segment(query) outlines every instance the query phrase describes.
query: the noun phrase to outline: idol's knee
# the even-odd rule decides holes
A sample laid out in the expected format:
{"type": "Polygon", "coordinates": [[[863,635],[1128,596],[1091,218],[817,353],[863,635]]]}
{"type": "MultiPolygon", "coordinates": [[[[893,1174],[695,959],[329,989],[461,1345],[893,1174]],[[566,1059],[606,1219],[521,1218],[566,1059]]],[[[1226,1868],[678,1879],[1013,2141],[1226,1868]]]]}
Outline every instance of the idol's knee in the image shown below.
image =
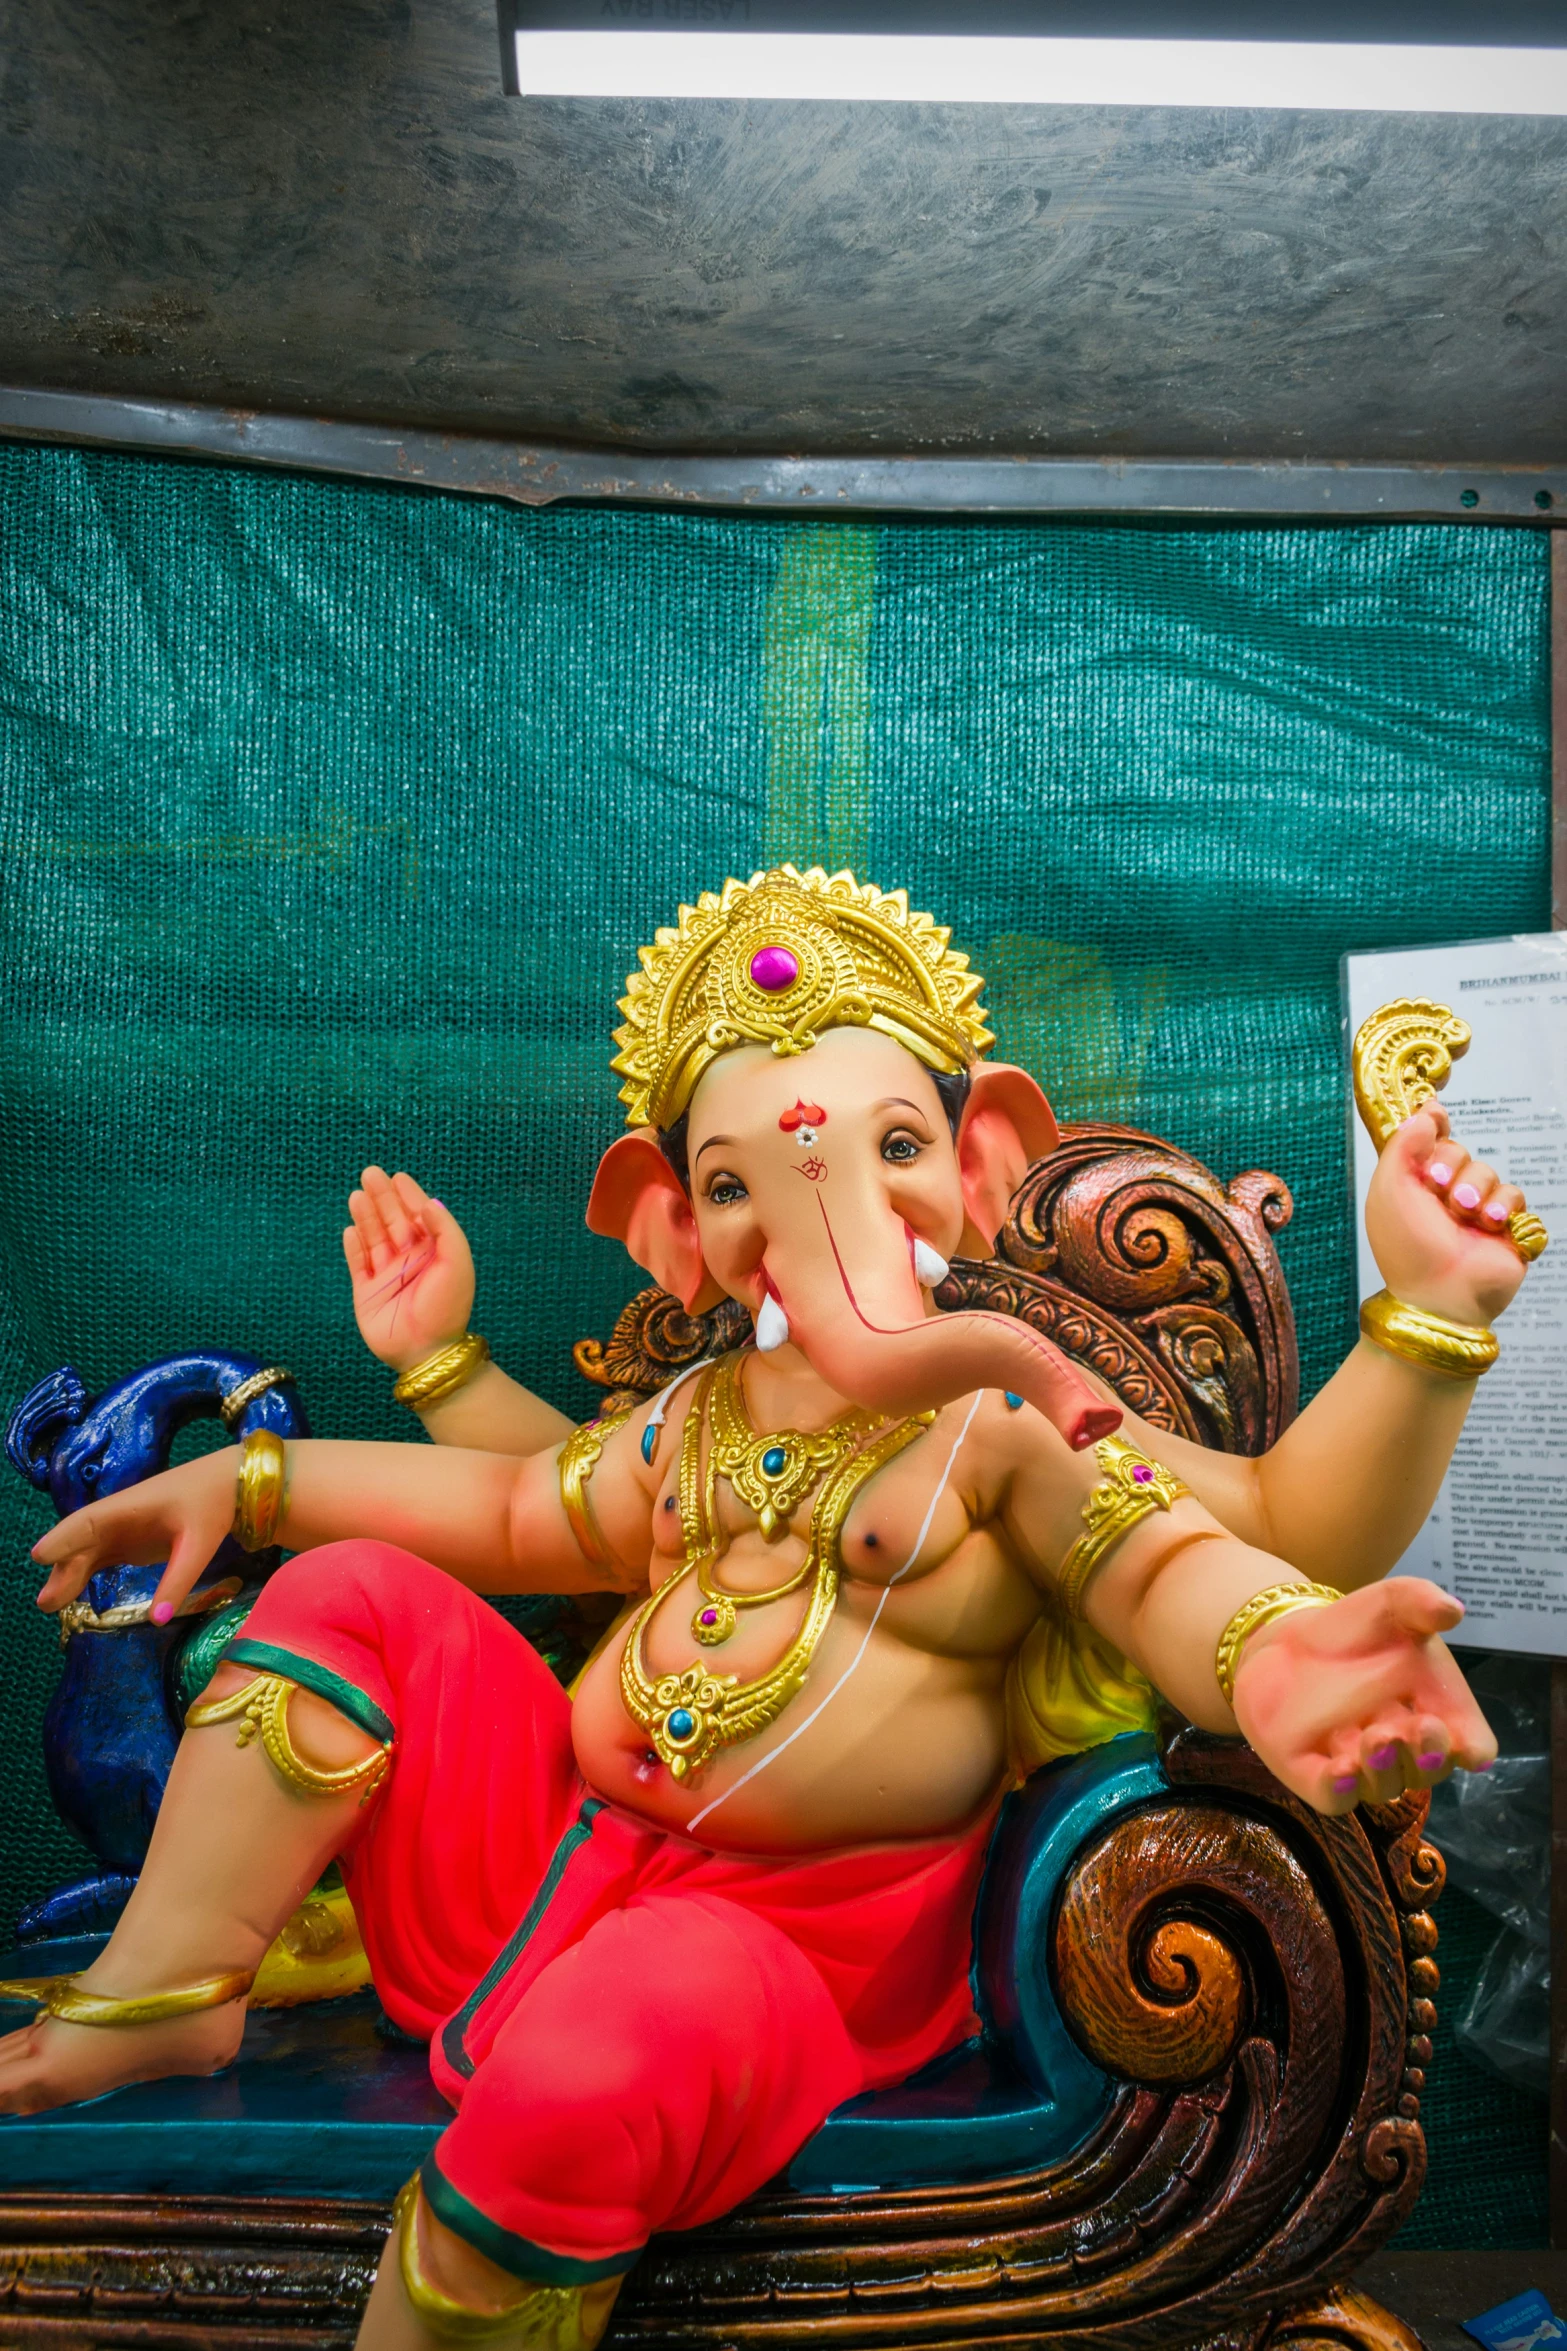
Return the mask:
{"type": "Polygon", "coordinates": [[[311,1621],[337,1615],[354,1627],[381,1612],[399,1613],[407,1601],[433,1586],[449,1592],[450,1580],[428,1562],[398,1546],[370,1538],[348,1538],[299,1553],[279,1566],[265,1584],[262,1603],[269,1625],[277,1612],[303,1610],[311,1621]]]}

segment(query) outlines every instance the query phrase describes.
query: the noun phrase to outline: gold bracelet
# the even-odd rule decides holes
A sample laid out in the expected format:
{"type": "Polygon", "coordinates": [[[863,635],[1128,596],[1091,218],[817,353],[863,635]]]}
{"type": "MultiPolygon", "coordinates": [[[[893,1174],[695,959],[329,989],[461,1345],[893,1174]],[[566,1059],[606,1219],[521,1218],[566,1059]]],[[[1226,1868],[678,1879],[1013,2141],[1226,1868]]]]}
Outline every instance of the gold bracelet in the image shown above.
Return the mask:
{"type": "Polygon", "coordinates": [[[1222,1632],[1216,1649],[1215,1672],[1226,1703],[1233,1705],[1235,1680],[1245,1643],[1265,1625],[1301,1609],[1331,1605],[1343,1596],[1335,1589],[1314,1583],[1272,1585],[1252,1595],[1233,1615],[1222,1632]]]}
{"type": "Polygon", "coordinates": [[[606,1440],[630,1414],[623,1412],[594,1420],[575,1428],[562,1446],[558,1466],[561,1501],[573,1535],[585,1559],[592,1565],[612,1569],[616,1564],[602,1534],[588,1489],[606,1440]]]}
{"type": "Polygon", "coordinates": [[[1363,1302],[1358,1323],[1363,1336],[1390,1354],[1448,1378],[1465,1382],[1486,1373],[1497,1360],[1499,1348],[1495,1333],[1482,1326],[1464,1325],[1407,1305],[1385,1289],[1363,1302]]]}
{"type": "Polygon", "coordinates": [[[430,1355],[401,1375],[393,1389],[394,1400],[419,1413],[459,1391],[490,1359],[489,1343],[475,1334],[465,1333],[462,1337],[430,1355]]]}
{"type": "Polygon", "coordinates": [[[1097,1444],[1094,1456],[1103,1475],[1083,1503],[1081,1512],[1087,1531],[1074,1542],[1062,1563],[1057,1578],[1061,1602],[1070,1615],[1080,1615],[1081,1596],[1097,1566],[1133,1527],[1155,1510],[1168,1511],[1175,1501],[1191,1491],[1176,1475],[1114,1436],[1097,1444]]]}
{"type": "Polygon", "coordinates": [[[272,1547],[283,1509],[286,1477],[286,1454],[283,1439],[270,1429],[252,1431],[241,1443],[236,1505],[232,1532],[240,1547],[250,1554],[272,1547]]]}

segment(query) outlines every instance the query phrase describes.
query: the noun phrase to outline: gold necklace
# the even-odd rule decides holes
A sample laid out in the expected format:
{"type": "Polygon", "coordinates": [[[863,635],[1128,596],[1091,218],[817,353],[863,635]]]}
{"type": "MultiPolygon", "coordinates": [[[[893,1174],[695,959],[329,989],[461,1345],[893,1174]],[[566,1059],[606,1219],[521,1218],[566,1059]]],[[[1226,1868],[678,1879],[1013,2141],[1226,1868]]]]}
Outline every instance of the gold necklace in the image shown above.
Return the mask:
{"type": "Polygon", "coordinates": [[[878,1425],[875,1416],[855,1408],[820,1432],[786,1431],[757,1435],[744,1409],[743,1356],[728,1357],[717,1367],[709,1397],[710,1438],[705,1486],[699,1509],[695,1480],[689,1501],[682,1486],[682,1520],[686,1557],[694,1563],[701,1598],[690,1623],[693,1637],[704,1647],[718,1647],[733,1635],[740,1610],[759,1607],[792,1594],[812,1572],[809,1546],[799,1568],[781,1583],[753,1593],[734,1593],[717,1582],[716,1565],[722,1549],[718,1530],[716,1484],[721,1474],[744,1504],[755,1512],[765,1539],[771,1542],[787,1532],[789,1519],[808,1489],[856,1448],[878,1425]]]}
{"type": "MultiPolygon", "coordinates": [[[[628,1713],[645,1733],[677,1782],[703,1767],[721,1749],[750,1740],[772,1724],[803,1685],[815,1651],[835,1607],[841,1571],[841,1531],[861,1487],[927,1429],[936,1415],[929,1411],[882,1430],[858,1450],[846,1452],[828,1472],[811,1514],[804,1567],[787,1589],[812,1580],[802,1627],[773,1670],[751,1682],[712,1673],[701,1664],[653,1679],[642,1655],[645,1630],[664,1601],[695,1572],[703,1554],[699,1550],[640,1605],[627,1630],[621,1657],[621,1694],[628,1713]]],[[[709,1523],[702,1508],[701,1439],[715,1376],[710,1370],[697,1390],[682,1433],[679,1480],[683,1525],[699,1527],[705,1539],[709,1523]]]]}

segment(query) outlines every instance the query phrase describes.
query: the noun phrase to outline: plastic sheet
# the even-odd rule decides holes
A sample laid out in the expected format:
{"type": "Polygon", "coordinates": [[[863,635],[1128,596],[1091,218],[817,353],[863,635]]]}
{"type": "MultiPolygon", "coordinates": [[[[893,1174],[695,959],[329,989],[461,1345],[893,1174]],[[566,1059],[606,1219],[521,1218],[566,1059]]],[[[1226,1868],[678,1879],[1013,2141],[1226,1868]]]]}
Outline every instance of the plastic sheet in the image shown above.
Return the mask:
{"type": "Polygon", "coordinates": [[[1464,1662],[1472,1688],[1498,1737],[1501,1752],[1491,1774],[1456,1774],[1433,1793],[1430,1830],[1447,1863],[1449,1881],[1476,1900],[1501,1924],[1455,2027],[1460,2045],[1525,2090],[1545,2098],[1549,2083],[1550,1870],[1549,1668],[1535,1660],[1494,1656],[1464,1662]]]}

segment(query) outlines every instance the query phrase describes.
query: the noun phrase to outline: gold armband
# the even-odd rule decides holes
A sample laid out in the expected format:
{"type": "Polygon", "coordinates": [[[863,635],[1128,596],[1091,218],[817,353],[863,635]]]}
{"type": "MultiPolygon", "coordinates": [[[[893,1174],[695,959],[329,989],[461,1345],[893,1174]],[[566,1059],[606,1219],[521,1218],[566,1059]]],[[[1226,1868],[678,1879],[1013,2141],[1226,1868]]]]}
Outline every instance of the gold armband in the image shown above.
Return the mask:
{"type": "Polygon", "coordinates": [[[1482,1326],[1464,1325],[1407,1305],[1385,1289],[1363,1303],[1358,1320],[1363,1337],[1395,1356],[1453,1380],[1471,1381],[1491,1369],[1500,1350],[1494,1332],[1482,1326]]]}
{"type": "Polygon", "coordinates": [[[272,1547],[283,1509],[287,1458],[283,1440],[272,1430],[251,1431],[241,1445],[233,1537],[248,1554],[272,1547]]]}
{"type": "Polygon", "coordinates": [[[563,1444],[558,1465],[561,1500],[569,1525],[581,1552],[591,1565],[613,1569],[617,1563],[604,1539],[588,1489],[606,1440],[629,1414],[623,1412],[591,1421],[576,1428],[563,1444]]]}
{"type": "Polygon", "coordinates": [[[1112,1437],[1097,1444],[1094,1454],[1103,1477],[1084,1501],[1081,1513],[1087,1531],[1075,1541],[1061,1565],[1057,1582],[1062,1602],[1069,1615],[1081,1615],[1081,1596],[1097,1566],[1134,1526],[1155,1510],[1165,1511],[1191,1490],[1171,1472],[1120,1439],[1112,1437]]]}
{"type": "Polygon", "coordinates": [[[1304,1608],[1315,1608],[1332,1604],[1343,1596],[1335,1589],[1317,1584],[1278,1584],[1255,1593],[1232,1616],[1219,1639],[1215,1660],[1216,1675],[1226,1703],[1233,1705],[1235,1679],[1245,1643],[1265,1625],[1304,1608]]]}
{"type": "Polygon", "coordinates": [[[489,1343],[473,1333],[468,1333],[422,1360],[401,1375],[393,1388],[394,1400],[419,1413],[452,1395],[474,1377],[490,1359],[489,1343]]]}

